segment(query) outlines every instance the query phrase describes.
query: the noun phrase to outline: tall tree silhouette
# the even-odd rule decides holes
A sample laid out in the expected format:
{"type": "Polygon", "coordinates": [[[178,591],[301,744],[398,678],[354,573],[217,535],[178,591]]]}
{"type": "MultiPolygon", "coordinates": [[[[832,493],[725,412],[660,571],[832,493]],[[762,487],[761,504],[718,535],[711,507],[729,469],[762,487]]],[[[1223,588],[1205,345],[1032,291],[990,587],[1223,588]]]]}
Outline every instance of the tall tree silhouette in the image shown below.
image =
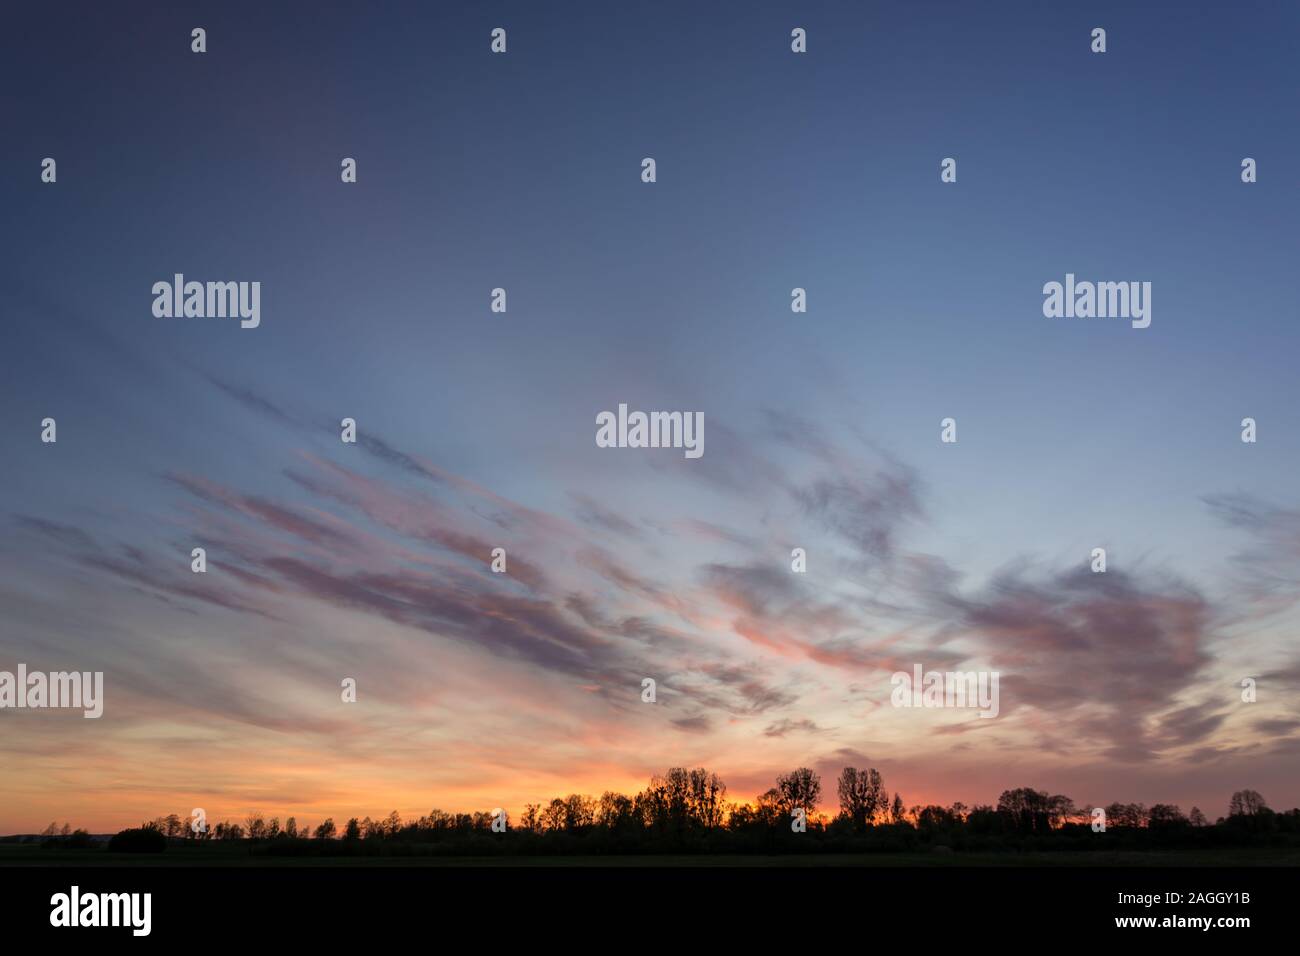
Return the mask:
{"type": "Polygon", "coordinates": [[[867,824],[873,821],[878,813],[883,813],[888,806],[889,798],[884,788],[882,777],[876,769],[860,769],[844,767],[838,779],[837,788],[841,812],[844,818],[850,821],[857,832],[865,830],[867,824]]]}
{"type": "Polygon", "coordinates": [[[799,768],[791,772],[780,776],[777,781],[777,789],[780,794],[783,807],[787,815],[794,809],[803,808],[809,817],[813,814],[820,802],[821,796],[821,786],[820,777],[810,768],[799,768]]]}

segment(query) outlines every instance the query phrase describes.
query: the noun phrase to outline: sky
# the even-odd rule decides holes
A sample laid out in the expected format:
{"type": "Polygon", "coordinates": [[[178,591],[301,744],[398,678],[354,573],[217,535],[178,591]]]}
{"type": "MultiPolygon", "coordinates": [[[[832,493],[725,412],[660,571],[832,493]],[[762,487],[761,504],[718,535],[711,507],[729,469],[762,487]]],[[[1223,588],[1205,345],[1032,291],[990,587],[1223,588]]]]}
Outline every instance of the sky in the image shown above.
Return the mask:
{"type": "Polygon", "coordinates": [[[47,5],[15,9],[0,44],[0,311],[6,328],[0,407],[0,669],[103,671],[105,711],[0,710],[0,833],[31,832],[56,819],[101,832],[202,806],[210,820],[510,809],[569,793],[634,792],[669,766],[707,766],[747,801],[798,765],[818,769],[830,804],[841,766],[875,766],[908,803],[994,803],[1002,790],[1028,785],[1089,803],[1168,802],[1222,816],[1232,790],[1254,787],[1276,808],[1300,804],[1300,521],[1296,271],[1300,8],[1292,3],[659,3],[47,5]],[[890,674],[914,667],[1000,673],[1000,714],[892,707],[890,674]],[[597,447],[596,415],[619,407],[703,413],[705,451],[597,447]],[[260,281],[261,321],[154,316],[152,286],[179,273],[195,281],[260,281]],[[1151,282],[1151,321],[1044,317],[1044,283],[1082,280],[1151,282]],[[191,572],[192,548],[207,549],[207,573],[191,572]],[[1090,52],[1092,28],[1107,30],[1107,52],[1090,52]],[[192,28],[207,30],[207,52],[191,53],[192,28]],[[1257,160],[1258,182],[1242,183],[1242,158],[1257,160]],[[341,419],[355,419],[358,442],[340,441],[341,419]],[[507,573],[491,572],[492,548],[507,551],[507,573]],[[807,53],[791,52],[793,28],[807,30],[807,53]],[[507,52],[490,51],[493,28],[507,30],[507,52]]]}

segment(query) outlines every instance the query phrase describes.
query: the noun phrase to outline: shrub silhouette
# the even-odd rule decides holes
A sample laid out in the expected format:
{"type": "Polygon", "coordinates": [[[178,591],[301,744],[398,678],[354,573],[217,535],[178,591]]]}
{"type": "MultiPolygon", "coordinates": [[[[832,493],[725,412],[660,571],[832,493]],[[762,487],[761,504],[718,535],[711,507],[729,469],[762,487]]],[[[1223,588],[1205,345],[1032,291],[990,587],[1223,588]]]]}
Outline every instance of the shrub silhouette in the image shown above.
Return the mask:
{"type": "Polygon", "coordinates": [[[149,825],[145,825],[138,828],[130,828],[120,831],[111,838],[108,845],[108,852],[139,853],[159,853],[165,851],[168,840],[161,831],[149,825]]]}

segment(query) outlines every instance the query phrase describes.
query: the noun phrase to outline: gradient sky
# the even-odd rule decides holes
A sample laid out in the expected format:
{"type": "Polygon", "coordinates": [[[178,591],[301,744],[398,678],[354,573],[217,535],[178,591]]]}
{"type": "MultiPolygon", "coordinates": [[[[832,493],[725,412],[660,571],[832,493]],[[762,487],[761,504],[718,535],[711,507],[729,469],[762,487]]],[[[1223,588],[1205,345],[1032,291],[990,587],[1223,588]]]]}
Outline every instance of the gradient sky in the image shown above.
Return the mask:
{"type": "Polygon", "coordinates": [[[658,3],[220,4],[41,4],[11,10],[0,54],[3,368],[0,378],[0,668],[103,670],[106,713],[0,711],[0,833],[33,831],[55,818],[101,831],[201,805],[212,820],[258,812],[305,819],[509,807],[571,792],[634,791],[669,765],[709,766],[746,800],[799,764],[833,777],[843,765],[876,766],[908,802],[994,802],[1002,789],[1034,785],[1085,803],[1174,802],[1220,816],[1233,789],[1258,788],[1275,808],[1299,804],[1300,400],[1296,282],[1300,91],[1300,8],[1293,3],[658,3]],[[889,674],[913,665],[1001,672],[1001,716],[891,708],[889,674]],[[595,447],[595,414],[618,406],[704,412],[705,454],[595,447]],[[261,281],[261,328],[223,319],[154,319],[150,288],[180,271],[190,279],[261,281]],[[1152,324],[1043,317],[1041,288],[1065,277],[1152,282],[1152,324]],[[507,548],[510,574],[489,573],[491,548],[507,548]],[[359,422],[359,445],[338,441],[343,416],[359,422]],[[939,443],[939,420],[957,418],[958,444],[939,443]],[[790,548],[808,549],[808,574],[790,573],[790,548]],[[1109,53],[1089,53],[1092,27],[1107,28],[1109,53]],[[1245,676],[1261,679],[1257,704],[1238,699],[1245,676]],[[487,48],[495,26],[510,31],[505,57],[487,48]],[[789,52],[792,27],[808,29],[808,54],[789,52]],[[193,26],[208,29],[208,54],[189,52],[193,26]],[[339,183],[342,157],[358,159],[357,184],[339,183]],[[189,572],[194,546],[208,548],[209,573],[189,572]],[[808,314],[790,313],[792,287],[808,289],[808,314]],[[38,440],[43,417],[58,419],[57,445],[38,440]],[[494,286],[508,289],[509,312],[488,311],[494,286]],[[1244,416],[1259,421],[1258,444],[1239,441],[1244,416]],[[659,681],[658,704],[639,701],[644,676],[659,681]],[[1240,183],[1244,156],[1258,160],[1259,183],[1240,183]],[[1105,576],[1087,570],[1097,546],[1109,550],[1105,576]],[[345,676],[358,679],[358,704],[339,701],[345,676]],[[640,182],[642,157],[656,157],[658,183],[640,182]],[[58,159],[58,183],[39,182],[45,156],[58,159]],[[959,160],[957,184],[938,180],[946,156],[959,160]]]}

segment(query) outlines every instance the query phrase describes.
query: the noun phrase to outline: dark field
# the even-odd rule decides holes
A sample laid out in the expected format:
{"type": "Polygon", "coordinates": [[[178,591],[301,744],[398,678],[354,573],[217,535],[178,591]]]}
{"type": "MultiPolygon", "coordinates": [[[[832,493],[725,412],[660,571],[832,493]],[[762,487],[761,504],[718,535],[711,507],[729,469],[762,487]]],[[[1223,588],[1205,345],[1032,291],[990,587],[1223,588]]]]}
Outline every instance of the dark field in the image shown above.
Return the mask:
{"type": "Polygon", "coordinates": [[[110,853],[102,849],[74,850],[43,849],[38,845],[0,844],[0,867],[104,866],[177,867],[374,867],[385,868],[458,867],[481,868],[512,867],[759,867],[861,867],[876,868],[913,867],[1179,867],[1300,866],[1300,849],[1227,848],[1220,850],[1048,852],[1018,853],[903,853],[784,855],[648,855],[471,857],[443,856],[387,856],[285,857],[249,852],[246,847],[213,845],[199,847],[175,846],[159,854],[110,853]]]}

